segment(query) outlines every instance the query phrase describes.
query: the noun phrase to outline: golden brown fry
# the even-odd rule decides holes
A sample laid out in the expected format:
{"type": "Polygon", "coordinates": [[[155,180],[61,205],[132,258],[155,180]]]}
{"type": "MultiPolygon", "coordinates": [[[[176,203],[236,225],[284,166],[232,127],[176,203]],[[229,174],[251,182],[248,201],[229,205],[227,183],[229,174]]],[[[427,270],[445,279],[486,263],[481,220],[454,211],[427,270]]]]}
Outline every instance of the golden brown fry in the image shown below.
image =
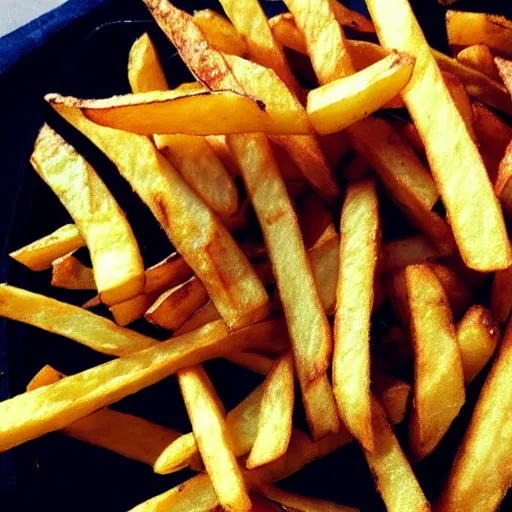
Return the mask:
{"type": "Polygon", "coordinates": [[[402,422],[405,418],[411,393],[411,385],[401,380],[377,371],[372,371],[372,390],[385,410],[387,417],[392,425],[396,425],[402,422]]]}
{"type": "Polygon", "coordinates": [[[132,92],[159,91],[157,90],[165,91],[169,88],[156,50],[148,34],[145,33],[135,41],[130,50],[128,62],[128,77],[132,92]]]}
{"type": "Polygon", "coordinates": [[[510,411],[512,403],[512,391],[510,385],[512,365],[512,324],[509,324],[497,357],[481,392],[470,423],[457,455],[439,504],[439,509],[448,512],[458,512],[462,510],[470,512],[492,511],[497,510],[510,485],[512,463],[510,445],[512,441],[512,428],[510,420],[510,411]]]}
{"type": "Polygon", "coordinates": [[[371,21],[360,13],[349,9],[337,0],[329,0],[330,7],[335,17],[339,24],[361,32],[371,33],[375,33],[375,29],[371,21]]]}
{"type": "Polygon", "coordinates": [[[495,191],[501,202],[505,211],[507,212],[509,216],[512,216],[512,143],[512,139],[505,150],[505,154],[499,165],[498,175],[495,186],[495,191]]]}
{"type": "Polygon", "coordinates": [[[269,26],[271,27],[274,38],[283,46],[294,50],[295,51],[303,54],[307,54],[306,44],[302,33],[297,28],[293,15],[289,12],[285,12],[277,15],[269,19],[269,26]]]}
{"type": "Polygon", "coordinates": [[[332,214],[321,199],[316,194],[308,194],[303,199],[298,214],[301,231],[305,247],[307,250],[319,247],[337,237],[332,214]]]}
{"type": "MultiPolygon", "coordinates": [[[[308,94],[307,112],[310,120],[317,132],[323,134],[333,133],[342,130],[348,126],[370,115],[384,106],[398,94],[408,82],[412,74],[415,60],[407,55],[393,52],[382,60],[353,75],[336,80],[311,91],[308,94]]],[[[469,110],[472,110],[468,100],[469,110]]]]}
{"type": "Polygon", "coordinates": [[[395,271],[404,268],[409,265],[427,262],[437,259],[442,256],[439,252],[434,249],[422,236],[413,236],[413,237],[392,241],[385,244],[382,247],[379,269],[383,272],[395,271]]]}
{"type": "Polygon", "coordinates": [[[395,48],[416,57],[415,71],[408,85],[402,92],[402,96],[424,142],[430,166],[449,216],[454,235],[465,263],[471,268],[482,271],[505,269],[512,264],[512,254],[501,211],[492,190],[486,170],[477,148],[472,139],[442,80],[442,75],[407,0],[389,0],[384,4],[375,0],[368,0],[368,6],[380,40],[385,47],[395,48]],[[432,121],[431,112],[443,111],[443,123],[452,128],[442,133],[432,121]]]}
{"type": "Polygon", "coordinates": [[[183,324],[174,334],[175,336],[187,333],[215,320],[220,319],[220,315],[217,309],[211,299],[207,304],[198,311],[183,324]]]}
{"type": "Polygon", "coordinates": [[[104,127],[91,123],[79,110],[54,102],[53,107],[69,122],[87,136],[114,162],[122,176],[126,179],[151,210],[176,248],[204,285],[223,318],[232,327],[238,327],[259,321],[267,315],[269,304],[268,296],[248,261],[225,228],[205,204],[198,198],[168,161],[160,154],[146,137],[104,127]]]}
{"type": "Polygon", "coordinates": [[[57,382],[65,376],[60,372],[59,372],[50,365],[45,365],[31,380],[27,385],[26,391],[31,391],[38,388],[57,382]]]}
{"type": "Polygon", "coordinates": [[[366,450],[375,451],[372,427],[370,385],[370,319],[373,303],[373,289],[380,239],[380,224],[378,203],[375,182],[368,180],[348,185],[339,231],[341,237],[334,332],[333,377],[333,387],[339,414],[344,423],[366,450]]]}
{"type": "Polygon", "coordinates": [[[485,44],[491,49],[512,57],[512,22],[504,17],[482,13],[453,11],[449,10],[446,14],[446,26],[449,44],[453,46],[467,46],[477,44],[485,44]]]}
{"type": "Polygon", "coordinates": [[[145,280],[143,263],[137,242],[123,212],[103,182],[84,158],[80,155],[56,133],[48,125],[44,125],[39,133],[30,162],[41,177],[53,190],[72,216],[87,244],[93,265],[95,280],[102,302],[109,305],[126,300],[139,294],[143,289],[145,280]]]}
{"type": "Polygon", "coordinates": [[[476,377],[491,358],[497,346],[500,336],[500,331],[497,323],[490,312],[481,306],[476,305],[471,307],[457,325],[457,341],[461,354],[461,358],[464,374],[464,378],[466,386],[476,377]]]}
{"type": "Polygon", "coordinates": [[[492,286],[491,297],[491,311],[498,322],[503,323],[507,322],[512,309],[512,267],[510,267],[503,271],[496,272],[492,286]]]}
{"type": "Polygon", "coordinates": [[[500,77],[496,66],[493,59],[494,59],[489,47],[485,44],[474,44],[463,49],[457,54],[456,59],[461,63],[483,73],[491,78],[491,79],[499,81],[500,77]]]}
{"type": "Polygon", "coordinates": [[[226,53],[241,56],[245,56],[248,51],[246,40],[238,33],[236,28],[222,15],[210,9],[202,9],[194,12],[193,16],[194,20],[210,43],[219,50],[226,53]]]}
{"type": "Polygon", "coordinates": [[[77,227],[73,224],[66,224],[52,233],[21,248],[8,255],[32,270],[37,271],[44,270],[51,267],[52,262],[61,257],[80,248],[85,246],[85,242],[77,227]]]}
{"type": "Polygon", "coordinates": [[[402,138],[408,142],[410,146],[414,149],[419,156],[425,157],[425,150],[423,142],[413,122],[406,122],[401,120],[391,121],[392,126],[399,134],[402,138]]]}
{"type": "Polygon", "coordinates": [[[206,139],[209,145],[231,175],[235,177],[240,175],[240,171],[235,161],[232,156],[227,143],[227,139],[225,135],[219,135],[217,136],[207,136],[206,139]]]}
{"type": "Polygon", "coordinates": [[[372,415],[376,450],[373,453],[365,450],[365,456],[374,476],[376,486],[382,497],[388,512],[427,512],[431,510],[428,502],[424,495],[392,429],[387,420],[381,405],[373,397],[372,402],[372,415]]]}
{"type": "Polygon", "coordinates": [[[265,355],[255,353],[243,352],[234,352],[225,357],[229,361],[254,373],[265,376],[271,371],[275,363],[275,360],[265,355]]]}
{"type": "MultiPolygon", "coordinates": [[[[512,61],[499,57],[495,57],[494,61],[499,72],[499,76],[500,76],[508,91],[512,98],[512,61]]],[[[511,35],[512,33],[512,23],[511,25],[511,35]]]]}
{"type": "Polygon", "coordinates": [[[258,430],[250,453],[246,462],[246,467],[250,469],[267,464],[281,457],[286,452],[291,438],[294,401],[294,380],[293,357],[292,352],[287,352],[277,361],[265,381],[258,422],[258,430]]]}
{"type": "Polygon", "coordinates": [[[433,271],[426,265],[413,265],[406,268],[405,273],[408,299],[411,316],[411,332],[414,343],[415,365],[414,397],[409,440],[412,453],[417,460],[421,460],[435,449],[457,415],[465,400],[464,379],[462,364],[451,313],[445,291],[433,271]]]}
{"type": "Polygon", "coordinates": [[[176,330],[195,312],[207,303],[208,299],[208,295],[206,289],[199,279],[194,276],[189,280],[163,293],[145,313],[145,318],[149,321],[161,327],[172,331],[176,330]]]}
{"type": "Polygon", "coordinates": [[[51,286],[68,289],[87,290],[96,290],[96,284],[94,278],[94,274],[92,269],[84,265],[71,253],[69,253],[52,262],[52,275],[51,286]]]}
{"type": "Polygon", "coordinates": [[[227,510],[244,512],[251,510],[251,503],[243,477],[234,454],[231,449],[229,435],[223,412],[218,405],[219,399],[211,382],[204,369],[200,366],[178,371],[178,378],[181,390],[192,426],[195,438],[205,466],[221,505],[227,510]]]}

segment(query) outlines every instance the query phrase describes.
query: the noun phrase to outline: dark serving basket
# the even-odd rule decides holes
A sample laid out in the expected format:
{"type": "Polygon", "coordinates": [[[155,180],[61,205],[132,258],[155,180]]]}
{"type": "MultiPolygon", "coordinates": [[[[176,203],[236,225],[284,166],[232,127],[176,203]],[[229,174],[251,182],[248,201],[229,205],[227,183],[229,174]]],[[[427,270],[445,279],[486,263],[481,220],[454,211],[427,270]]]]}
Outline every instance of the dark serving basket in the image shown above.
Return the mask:
{"type": "MultiPolygon", "coordinates": [[[[71,219],[56,197],[30,168],[29,157],[37,132],[43,122],[48,120],[96,168],[127,214],[141,247],[146,265],[153,264],[171,251],[172,247],[152,216],[102,153],[56,115],[43,101],[44,94],[51,91],[86,97],[101,97],[129,92],[126,70],[128,51],[134,40],[146,30],[155,42],[171,85],[189,79],[189,73],[140,0],[70,0],[61,7],[0,39],[0,90],[2,94],[0,152],[0,280],[79,305],[90,296],[83,292],[72,292],[51,288],[49,271],[33,273],[8,258],[9,252],[50,232],[71,219]]],[[[51,434],[0,455],[0,510],[4,512],[33,510],[122,512],[192,476],[189,470],[163,477],[155,475],[149,467],[58,434],[51,434]]],[[[64,373],[74,373],[106,361],[106,357],[70,341],[28,326],[0,320],[0,400],[22,392],[30,378],[45,364],[51,364],[64,373]]],[[[358,447],[354,443],[309,466],[282,483],[287,489],[359,507],[364,511],[385,510],[375,490],[369,469],[358,447]]],[[[185,432],[191,430],[175,379],[169,378],[112,406],[185,432]]],[[[435,499],[447,474],[484,377],[480,377],[470,390],[468,403],[437,451],[414,469],[429,499],[435,499]]],[[[212,361],[205,364],[228,410],[239,402],[262,379],[225,361],[212,361]]],[[[443,9],[435,0],[415,0],[412,4],[429,41],[437,48],[446,49],[443,9]]],[[[475,0],[456,3],[455,8],[511,15],[512,7],[502,0],[475,0]]],[[[185,9],[220,8],[217,0],[176,0],[175,4],[185,9]]],[[[281,1],[262,1],[268,15],[285,10],[281,1]]],[[[141,322],[135,326],[163,340],[166,333],[147,327],[141,322]]],[[[365,13],[364,0],[353,0],[346,5],[365,13]]],[[[502,510],[511,510],[512,502],[510,498],[502,504],[502,510]]]]}

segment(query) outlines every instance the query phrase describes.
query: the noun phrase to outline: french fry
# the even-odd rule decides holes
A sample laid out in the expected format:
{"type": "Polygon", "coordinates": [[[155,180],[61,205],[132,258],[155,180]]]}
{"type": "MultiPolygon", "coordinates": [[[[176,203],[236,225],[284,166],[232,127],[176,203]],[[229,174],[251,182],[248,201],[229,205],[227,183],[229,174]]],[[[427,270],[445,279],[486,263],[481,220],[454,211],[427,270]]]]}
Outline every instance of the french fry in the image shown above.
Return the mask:
{"type": "Polygon", "coordinates": [[[393,99],[404,87],[411,77],[414,65],[414,59],[404,54],[393,52],[380,61],[353,75],[333,81],[309,92],[307,108],[309,119],[318,133],[325,134],[333,133],[342,130],[348,126],[370,115],[393,99]]]}
{"type": "Polygon", "coordinates": [[[298,215],[302,235],[305,246],[307,250],[319,247],[337,237],[332,214],[326,206],[316,194],[308,194],[303,200],[300,206],[298,215]]]}
{"type": "Polygon", "coordinates": [[[85,241],[77,227],[73,224],[66,224],[52,233],[25,246],[9,254],[10,257],[32,270],[37,271],[44,270],[51,267],[52,262],[63,256],[80,248],[85,246],[85,241]]]}
{"type": "Polygon", "coordinates": [[[145,280],[143,263],[136,240],[123,212],[100,178],[84,158],[80,155],[56,133],[48,125],[44,125],[37,138],[31,158],[31,162],[35,170],[52,189],[72,216],[89,249],[94,271],[94,277],[102,302],[109,305],[126,300],[140,293],[143,289],[145,280]]]}
{"type": "Polygon", "coordinates": [[[416,152],[421,158],[425,157],[425,148],[417,129],[413,122],[407,122],[401,120],[397,121],[391,121],[392,126],[399,134],[402,138],[406,140],[409,144],[416,152]]]}
{"type": "Polygon", "coordinates": [[[380,40],[385,47],[392,47],[416,57],[416,67],[410,82],[402,92],[402,96],[424,142],[431,169],[444,202],[457,243],[466,265],[476,270],[489,271],[507,268],[512,262],[512,254],[501,211],[492,190],[486,170],[477,148],[472,139],[442,80],[440,70],[433,57],[407,0],[393,0],[385,5],[374,0],[369,0],[368,6],[380,40]],[[449,132],[441,134],[429,116],[432,111],[442,111],[445,123],[452,127],[449,132]],[[470,223],[466,222],[469,217],[474,220],[470,223]]]}
{"type": "Polygon", "coordinates": [[[512,362],[512,337],[511,324],[509,324],[496,359],[484,385],[474,410],[472,418],[454,462],[439,504],[439,509],[447,512],[497,510],[511,483],[511,453],[509,448],[512,437],[512,432],[509,413],[512,401],[510,385],[512,362]]]}
{"type": "MultiPolygon", "coordinates": [[[[500,76],[508,91],[512,98],[512,63],[510,60],[504,59],[500,57],[496,57],[494,60],[500,76]]],[[[511,25],[511,34],[512,32],[512,23],[511,25]]]]}
{"type": "Polygon", "coordinates": [[[489,14],[469,12],[451,11],[450,9],[446,14],[446,26],[448,37],[448,41],[451,46],[463,47],[478,44],[486,44],[490,49],[512,57],[512,22],[504,17],[489,14]]]}
{"type": "Polygon", "coordinates": [[[226,356],[227,360],[239,366],[247,369],[257,374],[266,376],[272,369],[275,363],[274,359],[265,355],[255,353],[243,352],[235,352],[226,356]]]}
{"type": "Polygon", "coordinates": [[[371,451],[375,450],[372,427],[370,385],[370,319],[373,303],[373,287],[380,240],[380,230],[379,209],[375,183],[369,180],[348,185],[341,218],[339,264],[334,332],[333,377],[333,388],[340,417],[351,432],[366,449],[371,451]]]}
{"type": "Polygon", "coordinates": [[[510,267],[503,271],[496,272],[493,281],[491,293],[491,310],[494,316],[499,323],[505,323],[509,318],[512,308],[512,267],[510,267]]]}
{"type": "MultiPolygon", "coordinates": [[[[201,92],[207,92],[208,88],[203,84],[199,82],[183,82],[173,90],[178,93],[187,94],[201,92]]],[[[216,136],[211,136],[214,137],[216,136]]]]}
{"type": "Polygon", "coordinates": [[[461,408],[465,400],[463,369],[451,313],[445,291],[435,273],[426,265],[413,265],[405,269],[407,292],[411,317],[411,332],[414,343],[415,371],[413,410],[410,423],[410,447],[415,459],[420,460],[430,454],[437,446],[461,408]]]}
{"type": "Polygon", "coordinates": [[[287,352],[276,362],[264,384],[258,421],[258,430],[250,453],[246,462],[246,467],[250,469],[270,463],[284,455],[289,445],[292,429],[292,420],[294,404],[294,381],[293,356],[292,352],[287,352]]]}
{"type": "Polygon", "coordinates": [[[275,158],[278,163],[280,169],[284,180],[288,182],[305,182],[304,176],[292,158],[287,150],[283,147],[276,143],[272,143],[272,148],[275,158]]]}
{"type": "Polygon", "coordinates": [[[371,21],[360,13],[349,9],[337,0],[329,0],[330,8],[339,24],[361,32],[371,33],[375,33],[375,29],[371,21]]]}
{"type": "Polygon", "coordinates": [[[372,390],[386,412],[387,417],[391,425],[396,425],[402,422],[405,418],[411,393],[411,385],[401,380],[377,371],[375,372],[372,371],[372,390]]]}
{"type": "Polygon", "coordinates": [[[504,209],[510,217],[512,214],[512,143],[512,139],[505,151],[505,154],[499,165],[498,175],[495,186],[495,191],[501,202],[504,209]]]}
{"type": "Polygon", "coordinates": [[[224,320],[232,327],[238,327],[259,321],[267,315],[269,304],[268,296],[249,263],[230,235],[206,205],[196,196],[169,162],[158,152],[147,138],[121,131],[99,126],[87,120],[80,111],[57,102],[51,104],[65,119],[89,138],[112,160],[120,172],[151,210],[175,247],[205,286],[224,320]]]}
{"type": "Polygon", "coordinates": [[[421,236],[415,236],[407,238],[393,241],[383,244],[381,254],[379,265],[379,269],[383,272],[390,272],[404,268],[409,265],[417,264],[431,261],[439,258],[442,255],[437,251],[421,236]]]}
{"type": "Polygon", "coordinates": [[[201,366],[178,371],[178,379],[198,447],[207,471],[220,503],[226,510],[230,510],[243,512],[251,510],[251,503],[243,477],[235,457],[230,447],[230,441],[226,423],[223,414],[217,403],[219,399],[208,376],[201,366]]]}
{"type": "Polygon", "coordinates": [[[461,63],[483,73],[491,78],[491,79],[499,81],[500,77],[496,66],[494,62],[494,58],[489,48],[486,44],[474,44],[463,49],[457,54],[456,59],[461,63]]]}
{"type": "Polygon", "coordinates": [[[233,133],[262,132],[273,134],[308,134],[312,131],[305,113],[302,109],[282,106],[275,102],[271,106],[245,94],[230,91],[218,92],[202,92],[185,94],[173,91],[152,91],[143,93],[115,96],[111,98],[86,100],[55,95],[47,95],[47,100],[51,102],[58,101],[69,107],[81,109],[86,117],[97,124],[142,135],[163,134],[220,135],[233,133]],[[188,119],[186,124],[182,122],[183,117],[188,119]]]}
{"type": "Polygon", "coordinates": [[[369,166],[366,160],[359,154],[355,154],[350,161],[343,170],[343,175],[347,180],[352,181],[356,181],[361,179],[365,177],[369,170],[369,166]]]}
{"type": "Polygon", "coordinates": [[[245,56],[248,52],[246,40],[238,33],[236,28],[225,17],[210,9],[202,9],[194,12],[193,16],[194,20],[210,43],[219,50],[226,53],[241,56],[245,56]]]}
{"type": "Polygon", "coordinates": [[[192,277],[191,279],[163,293],[147,311],[144,316],[149,321],[165,329],[173,331],[177,330],[191,315],[208,302],[208,295],[205,287],[196,277],[192,277]]]}
{"type": "Polygon", "coordinates": [[[31,391],[38,388],[57,382],[63,378],[65,375],[58,371],[49,365],[45,365],[31,380],[26,387],[26,391],[31,391]]]}
{"type": "Polygon", "coordinates": [[[217,309],[211,299],[207,304],[197,311],[195,314],[182,324],[182,325],[174,334],[175,336],[187,333],[215,320],[220,319],[220,315],[217,309]]]}
{"type": "Polygon", "coordinates": [[[221,135],[217,136],[211,136],[205,137],[208,143],[219,159],[232,176],[240,176],[240,171],[235,161],[232,156],[228,145],[227,144],[227,140],[225,135],[221,135]]]}
{"type": "Polygon", "coordinates": [[[464,374],[464,378],[466,386],[477,376],[490,359],[496,349],[500,336],[500,330],[498,325],[491,313],[481,306],[472,306],[466,313],[457,325],[457,341],[461,354],[461,358],[464,374]]]}
{"type": "Polygon", "coordinates": [[[301,92],[300,87],[287,62],[283,49],[275,40],[265,14],[257,0],[242,0],[242,5],[237,0],[221,0],[221,5],[236,29],[247,45],[249,57],[255,62],[265,67],[273,69],[286,86],[299,98],[301,92]]]}
{"type": "Polygon", "coordinates": [[[365,456],[374,476],[376,486],[389,512],[408,512],[412,511],[427,512],[431,510],[428,502],[424,495],[392,429],[388,422],[384,410],[375,398],[372,398],[372,415],[376,450],[374,452],[364,451],[365,456]]]}
{"type": "Polygon", "coordinates": [[[277,15],[269,19],[269,26],[271,27],[273,35],[277,42],[283,46],[291,49],[299,53],[307,54],[307,50],[303,35],[297,28],[293,15],[289,12],[285,12],[277,15]]]}
{"type": "Polygon", "coordinates": [[[92,269],[84,265],[70,253],[52,262],[52,275],[51,286],[68,289],[87,290],[96,290],[96,285],[92,269]]]}

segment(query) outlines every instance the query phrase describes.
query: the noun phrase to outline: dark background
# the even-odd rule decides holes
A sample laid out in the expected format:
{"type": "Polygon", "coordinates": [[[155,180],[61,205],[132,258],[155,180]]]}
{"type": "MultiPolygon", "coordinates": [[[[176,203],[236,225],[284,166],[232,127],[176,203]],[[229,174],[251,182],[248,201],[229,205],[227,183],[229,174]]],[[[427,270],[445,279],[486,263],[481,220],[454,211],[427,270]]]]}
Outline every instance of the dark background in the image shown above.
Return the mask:
{"type": "MultiPolygon", "coordinates": [[[[0,90],[2,94],[0,152],[0,280],[77,304],[83,303],[90,296],[83,292],[68,292],[51,288],[49,271],[33,273],[8,258],[9,252],[46,234],[71,220],[58,200],[29,167],[28,161],[35,136],[43,121],[48,121],[87,158],[105,181],[127,213],[141,246],[146,265],[151,265],[171,252],[172,247],[152,216],[117,173],[105,156],[54,114],[43,101],[44,94],[50,91],[87,97],[102,97],[129,91],[126,69],[129,47],[146,30],[155,42],[172,86],[189,78],[188,72],[170,45],[151,19],[142,2],[137,0],[71,0],[63,6],[0,40],[0,90]]],[[[71,511],[124,511],[190,477],[193,473],[186,471],[164,477],[154,475],[150,467],[57,434],[51,434],[0,455],[0,510],[5,512],[34,510],[71,511]]],[[[23,325],[0,321],[0,399],[22,392],[30,378],[47,362],[64,373],[74,373],[105,361],[106,357],[70,341],[23,325]]],[[[385,510],[375,490],[364,457],[354,443],[313,464],[282,484],[288,489],[358,507],[364,511],[385,510]]],[[[114,405],[116,409],[137,414],[159,423],[187,432],[190,427],[175,379],[170,378],[114,405]]],[[[430,500],[435,498],[448,471],[483,379],[483,375],[471,386],[467,405],[438,450],[415,469],[421,484],[430,500]]],[[[214,361],[205,364],[228,410],[238,403],[261,379],[226,362],[214,361]]],[[[434,0],[411,1],[419,20],[432,46],[446,51],[444,9],[434,0]]],[[[512,16],[512,7],[505,1],[475,0],[456,3],[458,9],[493,12],[512,16]]],[[[216,0],[176,0],[175,5],[186,9],[219,8],[216,0]]],[[[264,6],[270,16],[284,10],[281,2],[265,1],[264,6]]],[[[362,11],[364,2],[355,0],[346,4],[362,11]]],[[[502,504],[502,510],[512,510],[512,499],[502,504]]],[[[153,330],[152,335],[164,339],[165,332],[153,330]]]]}

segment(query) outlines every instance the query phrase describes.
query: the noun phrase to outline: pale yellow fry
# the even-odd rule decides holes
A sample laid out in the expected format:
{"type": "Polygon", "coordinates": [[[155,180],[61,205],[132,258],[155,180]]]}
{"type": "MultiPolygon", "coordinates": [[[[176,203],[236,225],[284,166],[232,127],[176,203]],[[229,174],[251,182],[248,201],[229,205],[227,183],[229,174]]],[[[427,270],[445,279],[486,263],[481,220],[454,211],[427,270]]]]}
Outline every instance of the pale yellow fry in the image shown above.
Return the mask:
{"type": "Polygon", "coordinates": [[[444,289],[433,271],[426,265],[412,265],[405,269],[406,286],[411,317],[411,331],[414,344],[415,361],[414,366],[415,375],[413,408],[410,424],[410,447],[415,458],[419,460],[431,453],[437,446],[464,404],[465,398],[463,369],[451,312],[444,289]]]}
{"type": "Polygon", "coordinates": [[[68,289],[89,290],[96,290],[96,285],[93,270],[83,264],[71,253],[52,261],[52,275],[51,286],[68,289]]]}
{"type": "Polygon", "coordinates": [[[490,312],[481,306],[476,305],[471,307],[457,325],[457,340],[461,355],[461,359],[464,373],[464,379],[466,386],[476,377],[488,362],[496,349],[500,336],[500,328],[490,312]]]}
{"type": "Polygon", "coordinates": [[[370,319],[373,303],[373,286],[380,241],[379,208],[375,183],[369,180],[353,183],[348,186],[342,213],[340,228],[340,245],[334,335],[333,376],[333,388],[340,417],[351,432],[366,449],[371,451],[375,449],[372,429],[370,383],[370,319]]]}
{"type": "Polygon", "coordinates": [[[261,375],[267,375],[272,369],[275,363],[275,360],[267,356],[260,354],[244,352],[234,352],[225,357],[226,359],[235,364],[251,371],[254,373],[261,375]]]}
{"type": "Polygon", "coordinates": [[[257,433],[250,453],[245,466],[250,469],[267,464],[279,458],[286,452],[291,437],[294,402],[294,381],[293,356],[291,352],[286,352],[275,364],[264,384],[264,389],[260,407],[257,433]]]}
{"type": "Polygon", "coordinates": [[[323,134],[333,133],[342,130],[348,126],[370,115],[383,106],[400,93],[411,77],[414,65],[414,58],[393,51],[390,55],[378,62],[353,75],[333,81],[309,92],[308,97],[307,112],[310,120],[317,132],[323,134]]]}
{"type": "Polygon", "coordinates": [[[52,262],[61,257],[84,246],[85,242],[77,227],[73,224],[66,224],[52,233],[25,246],[9,254],[9,256],[26,266],[32,270],[37,271],[44,270],[51,267],[52,262]]]}
{"type": "Polygon", "coordinates": [[[512,403],[512,390],[510,383],[512,376],[512,324],[509,323],[500,350],[481,392],[470,423],[456,457],[439,504],[439,510],[446,512],[480,512],[497,510],[512,481],[512,454],[510,447],[512,440],[512,424],[510,414],[512,403]]]}
{"type": "Polygon", "coordinates": [[[178,380],[192,426],[195,438],[205,466],[221,505],[228,511],[237,511],[244,512],[251,510],[251,503],[243,477],[235,457],[230,447],[231,443],[223,413],[217,404],[218,398],[212,384],[203,368],[199,366],[178,371],[178,380]]]}
{"type": "Polygon", "coordinates": [[[402,422],[405,418],[411,395],[411,385],[397,378],[372,370],[372,390],[386,412],[387,417],[391,425],[396,425],[402,422]]]}
{"type": "Polygon", "coordinates": [[[439,252],[434,249],[422,236],[414,236],[408,238],[396,240],[383,244],[379,265],[379,269],[383,272],[394,271],[404,268],[409,265],[421,263],[436,259],[442,256],[439,252]]]}
{"type": "Polygon", "coordinates": [[[210,301],[198,311],[181,326],[174,334],[179,335],[184,334],[200,327],[212,321],[216,320],[220,318],[220,316],[217,309],[212,301],[210,301]]]}
{"type": "Polygon", "coordinates": [[[482,271],[500,270],[512,264],[512,254],[501,211],[494,194],[482,159],[442,79],[442,75],[410,7],[406,0],[389,0],[385,3],[369,0],[368,6],[380,40],[385,47],[394,48],[408,53],[416,58],[415,70],[409,84],[402,92],[402,96],[424,142],[430,166],[449,216],[454,235],[465,263],[471,268],[482,271]],[[432,112],[443,112],[443,125],[448,128],[440,132],[437,123],[433,121],[432,112]]]}
{"type": "Polygon", "coordinates": [[[430,512],[431,508],[423,493],[406,457],[386,418],[384,410],[374,397],[372,403],[372,413],[375,443],[375,452],[363,451],[374,476],[376,486],[382,497],[388,512],[430,512]]]}
{"type": "Polygon", "coordinates": [[[168,161],[160,154],[146,137],[104,127],[91,123],[78,109],[66,107],[63,103],[55,103],[51,105],[69,122],[89,138],[114,162],[122,176],[126,179],[151,210],[173,244],[204,285],[223,318],[232,327],[238,327],[259,321],[267,315],[269,304],[268,295],[248,261],[224,226],[205,204],[198,198],[168,161]]]}
{"type": "Polygon", "coordinates": [[[169,88],[156,50],[148,34],[146,32],[133,43],[129,53],[128,64],[128,78],[132,91],[137,92],[165,90],[169,88]]]}
{"type": "Polygon", "coordinates": [[[334,308],[336,301],[336,279],[332,277],[338,275],[339,253],[339,238],[336,234],[336,237],[321,245],[310,250],[308,254],[310,260],[314,278],[317,285],[319,296],[325,310],[328,315],[334,314],[334,308]]]}
{"type": "Polygon", "coordinates": [[[87,244],[93,265],[95,281],[102,301],[109,305],[126,300],[140,293],[143,289],[145,280],[143,261],[132,230],[124,214],[110,192],[91,166],[78,153],[47,125],[44,125],[37,138],[31,158],[31,162],[35,170],[52,189],[71,215],[87,244]]]}
{"type": "Polygon", "coordinates": [[[275,40],[265,14],[257,0],[220,0],[221,5],[236,29],[247,45],[249,57],[255,62],[265,67],[273,69],[279,77],[296,96],[300,96],[300,88],[289,66],[282,48],[275,40]]]}

